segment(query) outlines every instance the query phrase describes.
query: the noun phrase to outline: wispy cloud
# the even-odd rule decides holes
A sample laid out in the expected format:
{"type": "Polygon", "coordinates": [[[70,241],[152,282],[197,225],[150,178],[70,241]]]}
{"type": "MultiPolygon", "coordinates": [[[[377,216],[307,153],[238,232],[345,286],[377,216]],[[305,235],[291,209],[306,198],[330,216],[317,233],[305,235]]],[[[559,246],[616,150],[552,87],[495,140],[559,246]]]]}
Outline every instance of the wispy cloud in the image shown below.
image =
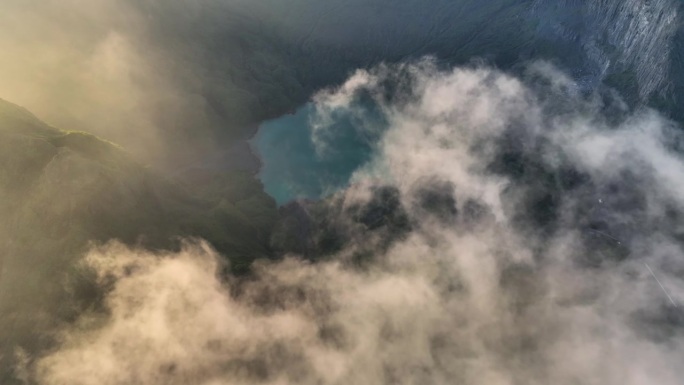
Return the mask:
{"type": "Polygon", "coordinates": [[[649,111],[633,114],[607,109],[609,96],[583,97],[566,77],[547,66],[532,67],[527,78],[518,79],[489,68],[460,68],[444,71],[428,61],[399,67],[384,67],[357,75],[340,88],[324,91],[315,99],[321,110],[352,108],[359,89],[373,96],[390,125],[375,145],[375,158],[355,175],[356,184],[336,197],[349,207],[367,202],[379,185],[393,185],[414,231],[384,247],[376,246],[373,229],[359,223],[360,233],[331,259],[313,264],[292,255],[280,262],[259,262],[250,278],[217,278],[217,257],[206,244],[188,245],[181,253],[157,256],[115,245],[93,250],[86,261],[110,290],[105,299],[109,313],[84,316],[78,326],[64,330],[60,348],[40,358],[30,368],[37,381],[47,384],[340,384],[452,384],[679,384],[684,348],[681,313],[673,309],[644,266],[645,261],[675,296],[684,292],[680,215],[681,157],[669,146],[678,135],[669,122],[649,111]],[[395,97],[386,99],[382,81],[400,71],[406,84],[395,97]],[[358,250],[370,250],[373,255],[362,267],[352,262],[358,250]]]}

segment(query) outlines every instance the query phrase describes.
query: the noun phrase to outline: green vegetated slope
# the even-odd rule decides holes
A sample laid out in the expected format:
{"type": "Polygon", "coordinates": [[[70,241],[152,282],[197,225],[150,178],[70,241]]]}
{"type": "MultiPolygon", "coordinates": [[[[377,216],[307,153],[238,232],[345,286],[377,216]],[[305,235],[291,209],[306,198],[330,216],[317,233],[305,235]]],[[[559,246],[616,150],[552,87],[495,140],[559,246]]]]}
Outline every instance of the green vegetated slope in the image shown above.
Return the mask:
{"type": "Polygon", "coordinates": [[[0,331],[0,383],[8,383],[17,346],[32,352],[50,345],[50,329],[60,323],[67,322],[85,309],[98,306],[98,295],[88,278],[88,273],[75,268],[76,263],[91,244],[114,240],[154,250],[178,248],[182,238],[200,238],[208,240],[230,261],[233,270],[244,271],[254,258],[269,256],[268,239],[277,217],[276,203],[263,192],[260,183],[249,175],[239,173],[194,175],[191,184],[166,179],[130,159],[122,148],[86,133],[61,131],[47,125],[24,109],[0,99],[0,331]]]}

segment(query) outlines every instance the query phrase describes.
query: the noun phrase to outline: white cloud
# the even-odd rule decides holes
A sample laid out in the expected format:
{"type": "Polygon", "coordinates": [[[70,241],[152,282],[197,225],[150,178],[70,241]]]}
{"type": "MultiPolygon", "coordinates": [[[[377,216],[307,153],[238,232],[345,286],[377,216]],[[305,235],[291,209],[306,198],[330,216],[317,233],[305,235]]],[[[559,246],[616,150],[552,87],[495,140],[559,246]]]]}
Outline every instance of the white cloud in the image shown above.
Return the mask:
{"type": "Polygon", "coordinates": [[[428,61],[409,68],[410,91],[388,102],[378,88],[396,69],[389,67],[357,74],[340,89],[327,91],[316,98],[320,110],[354,108],[354,99],[362,89],[374,96],[390,125],[378,143],[374,160],[354,176],[357,183],[344,194],[348,202],[366,201],[377,178],[394,183],[417,230],[384,251],[377,251],[372,263],[360,270],[346,259],[358,247],[370,247],[372,243],[353,244],[326,262],[307,263],[293,256],[280,262],[258,262],[253,277],[220,282],[216,274],[218,258],[207,245],[190,246],[174,255],[153,255],[115,245],[92,251],[87,260],[103,280],[115,282],[106,302],[110,314],[86,316],[80,326],[66,330],[61,348],[36,361],[35,377],[45,385],[210,384],[535,384],[672,385],[681,383],[679,366],[684,356],[680,313],[672,308],[642,263],[647,259],[675,298],[682,298],[683,250],[668,229],[657,228],[671,202],[679,202],[676,192],[684,179],[681,160],[662,140],[673,136],[668,122],[652,113],[639,114],[612,128],[598,116],[587,116],[594,103],[568,91],[568,82],[547,67],[534,75],[549,78],[548,96],[532,91],[523,81],[487,68],[439,70],[428,61]],[[544,237],[528,235],[535,225],[515,219],[526,208],[524,199],[543,175],[537,174],[530,180],[492,173],[488,167],[501,153],[503,143],[553,170],[568,164],[591,179],[584,188],[560,190],[557,230],[544,237]],[[445,225],[413,203],[416,192],[436,180],[452,185],[458,212],[456,221],[445,225]],[[607,223],[623,233],[607,234],[609,246],[591,246],[590,220],[624,219],[624,223],[607,223]],[[494,215],[468,218],[467,202],[476,201],[494,215]],[[624,260],[603,255],[626,248],[632,253],[624,260]],[[633,197],[644,197],[646,207],[625,205],[633,197]],[[578,260],[601,259],[601,266],[586,267],[578,260]],[[554,102],[560,100],[570,112],[556,113],[554,102]],[[621,186],[623,173],[631,171],[633,179],[621,186]]]}

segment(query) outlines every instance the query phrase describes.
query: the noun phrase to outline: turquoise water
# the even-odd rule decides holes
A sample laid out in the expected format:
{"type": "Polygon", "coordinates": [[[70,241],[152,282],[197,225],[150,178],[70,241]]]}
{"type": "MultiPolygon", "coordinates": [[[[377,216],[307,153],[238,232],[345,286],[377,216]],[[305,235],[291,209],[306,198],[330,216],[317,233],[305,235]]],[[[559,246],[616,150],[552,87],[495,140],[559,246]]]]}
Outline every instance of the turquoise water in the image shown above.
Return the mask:
{"type": "Polygon", "coordinates": [[[252,147],[261,159],[262,167],[259,176],[267,192],[280,204],[299,198],[318,199],[345,187],[354,171],[370,159],[373,147],[378,136],[370,133],[377,132],[368,128],[371,112],[367,107],[356,108],[355,113],[351,114],[347,111],[336,112],[332,116],[334,123],[326,132],[327,150],[321,154],[317,153],[311,134],[311,124],[316,112],[313,104],[306,104],[293,114],[264,123],[251,143],[252,147]],[[365,112],[363,119],[359,119],[359,111],[365,112]]]}

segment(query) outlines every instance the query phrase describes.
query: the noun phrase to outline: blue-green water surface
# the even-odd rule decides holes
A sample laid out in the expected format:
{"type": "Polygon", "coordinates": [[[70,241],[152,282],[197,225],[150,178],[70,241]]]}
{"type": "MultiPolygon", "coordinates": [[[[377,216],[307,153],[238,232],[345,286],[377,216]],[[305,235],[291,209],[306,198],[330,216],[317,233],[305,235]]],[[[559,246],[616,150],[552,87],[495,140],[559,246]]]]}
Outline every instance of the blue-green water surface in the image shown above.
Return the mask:
{"type": "Polygon", "coordinates": [[[292,114],[264,123],[251,143],[253,149],[261,159],[262,165],[259,177],[264,184],[266,192],[276,199],[279,205],[295,199],[318,199],[345,187],[354,171],[370,159],[373,145],[378,136],[369,135],[368,127],[362,127],[357,115],[341,112],[332,114],[333,124],[326,128],[325,135],[326,141],[325,152],[317,152],[312,135],[312,122],[316,113],[314,104],[308,103],[292,114]]]}

